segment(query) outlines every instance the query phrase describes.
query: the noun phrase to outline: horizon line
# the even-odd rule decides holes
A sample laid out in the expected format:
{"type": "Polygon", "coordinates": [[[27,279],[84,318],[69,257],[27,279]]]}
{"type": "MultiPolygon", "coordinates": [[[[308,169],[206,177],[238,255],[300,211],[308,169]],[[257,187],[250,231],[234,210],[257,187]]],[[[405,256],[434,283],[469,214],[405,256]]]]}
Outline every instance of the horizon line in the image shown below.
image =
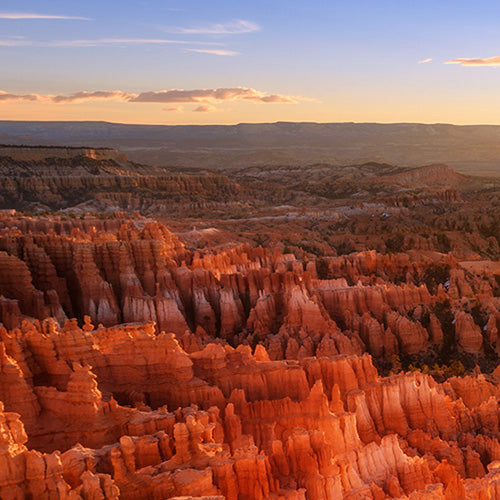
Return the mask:
{"type": "Polygon", "coordinates": [[[116,122],[104,120],[18,120],[0,119],[0,123],[45,123],[49,124],[62,123],[95,123],[112,125],[135,126],[179,127],[195,126],[200,127],[209,127],[213,126],[226,127],[245,125],[264,125],[287,124],[332,125],[414,125],[434,126],[474,127],[500,127],[500,123],[469,123],[461,124],[449,122],[424,122],[398,121],[392,122],[378,121],[327,121],[323,122],[309,121],[292,121],[280,120],[269,122],[245,122],[223,123],[181,123],[175,124],[161,123],[116,122]]]}

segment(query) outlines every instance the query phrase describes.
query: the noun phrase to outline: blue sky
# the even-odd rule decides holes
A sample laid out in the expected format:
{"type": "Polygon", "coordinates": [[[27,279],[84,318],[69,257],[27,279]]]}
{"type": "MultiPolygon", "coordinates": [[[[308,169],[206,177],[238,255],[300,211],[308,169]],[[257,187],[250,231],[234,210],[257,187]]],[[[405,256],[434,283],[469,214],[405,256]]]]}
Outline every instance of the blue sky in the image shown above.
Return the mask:
{"type": "Polygon", "coordinates": [[[376,0],[330,1],[157,1],[2,1],[0,5],[0,62],[2,73],[0,87],[0,119],[90,119],[150,123],[227,123],[287,120],[300,121],[406,121],[472,123],[499,123],[500,45],[500,2],[376,0]],[[171,88],[184,91],[172,94],[171,88]],[[230,92],[216,92],[222,88],[230,92]]]}

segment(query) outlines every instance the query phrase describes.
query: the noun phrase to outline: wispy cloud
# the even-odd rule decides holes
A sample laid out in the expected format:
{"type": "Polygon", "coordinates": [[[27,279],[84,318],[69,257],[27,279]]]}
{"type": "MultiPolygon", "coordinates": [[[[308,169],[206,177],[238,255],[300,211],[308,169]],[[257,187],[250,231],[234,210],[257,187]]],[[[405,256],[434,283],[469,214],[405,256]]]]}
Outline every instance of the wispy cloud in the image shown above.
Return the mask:
{"type": "Polygon", "coordinates": [[[204,113],[216,111],[216,107],[212,105],[206,104],[196,107],[193,111],[195,112],[199,112],[204,113]]]}
{"type": "Polygon", "coordinates": [[[260,30],[260,26],[253,22],[245,20],[237,19],[229,22],[198,27],[175,27],[167,30],[174,33],[189,34],[225,35],[242,34],[255,32],[260,30]]]}
{"type": "Polygon", "coordinates": [[[7,12],[0,12],[0,19],[19,20],[81,20],[88,21],[92,20],[91,18],[78,16],[56,15],[47,14],[29,13],[7,12]]]}
{"type": "Polygon", "coordinates": [[[199,53],[215,55],[220,56],[234,56],[240,54],[237,52],[229,50],[217,49],[196,49],[188,48],[190,49],[186,49],[186,51],[199,53]]]}
{"type": "Polygon", "coordinates": [[[72,94],[66,95],[62,94],[58,95],[34,94],[18,94],[0,91],[0,102],[13,101],[32,101],[58,104],[69,103],[78,103],[99,100],[109,100],[128,101],[137,95],[115,90],[117,91],[82,91],[72,94]]]}
{"type": "Polygon", "coordinates": [[[148,91],[140,93],[131,93],[120,90],[104,91],[82,91],[70,94],[38,94],[34,93],[22,94],[0,91],[0,103],[10,101],[25,101],[56,104],[60,105],[93,101],[111,100],[129,103],[154,103],[179,105],[164,109],[170,111],[179,110],[181,104],[197,104],[200,112],[212,111],[210,107],[217,103],[230,101],[251,102],[265,104],[272,104],[276,103],[289,104],[305,101],[313,101],[313,99],[297,96],[292,96],[261,91],[246,87],[237,87],[233,88],[201,89],[190,90],[177,89],[154,91],[148,91]]]}
{"type": "Polygon", "coordinates": [[[177,106],[173,106],[165,108],[163,108],[163,111],[172,112],[183,112],[184,110],[183,106],[179,106],[181,105],[177,106]]]}
{"type": "Polygon", "coordinates": [[[111,38],[89,39],[63,40],[40,41],[16,38],[0,39],[0,47],[44,47],[67,48],[80,48],[91,47],[114,46],[149,45],[161,45],[178,44],[182,45],[193,44],[199,44],[217,46],[223,45],[217,42],[192,41],[164,39],[132,38],[111,38]]]}
{"type": "Polygon", "coordinates": [[[500,66],[500,56],[494,56],[496,57],[482,58],[457,58],[446,62],[443,64],[459,64],[462,66],[500,66]]]}
{"type": "Polygon", "coordinates": [[[431,58],[428,58],[418,61],[418,64],[425,64],[430,62],[434,59],[431,58]]]}
{"type": "Polygon", "coordinates": [[[36,94],[16,94],[0,91],[0,102],[13,101],[36,101],[40,100],[40,96],[36,94]]]}
{"type": "Polygon", "coordinates": [[[115,91],[82,91],[68,95],[40,96],[42,100],[47,100],[54,103],[72,103],[85,102],[97,100],[112,100],[127,101],[136,96],[135,95],[117,90],[115,91]]]}

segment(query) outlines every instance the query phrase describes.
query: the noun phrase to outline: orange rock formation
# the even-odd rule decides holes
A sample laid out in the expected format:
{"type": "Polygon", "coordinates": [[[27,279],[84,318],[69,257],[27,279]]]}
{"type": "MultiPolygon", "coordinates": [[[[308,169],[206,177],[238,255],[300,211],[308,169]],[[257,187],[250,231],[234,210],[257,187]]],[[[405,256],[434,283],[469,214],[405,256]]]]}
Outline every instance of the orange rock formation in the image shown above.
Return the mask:
{"type": "Polygon", "coordinates": [[[148,221],[118,220],[45,221],[10,217],[0,220],[0,422],[0,499],[164,499],[245,500],[468,499],[479,500],[500,498],[500,393],[495,372],[488,376],[476,369],[467,376],[438,379],[422,372],[398,370],[396,360],[439,360],[449,352],[480,364],[498,353],[498,306],[487,273],[472,276],[447,255],[436,260],[365,252],[325,260],[332,279],[319,279],[316,261],[305,263],[288,254],[244,246],[217,251],[190,251],[163,225],[148,221]],[[435,265],[449,266],[449,280],[432,287],[425,282],[435,265]]]}

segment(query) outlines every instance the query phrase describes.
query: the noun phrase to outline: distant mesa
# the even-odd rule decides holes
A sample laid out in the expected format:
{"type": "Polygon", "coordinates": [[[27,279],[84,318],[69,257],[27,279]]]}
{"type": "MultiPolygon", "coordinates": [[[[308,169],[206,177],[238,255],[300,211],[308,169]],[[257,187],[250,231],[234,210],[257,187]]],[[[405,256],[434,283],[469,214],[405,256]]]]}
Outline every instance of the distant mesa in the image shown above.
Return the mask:
{"type": "Polygon", "coordinates": [[[62,146],[41,146],[19,145],[0,145],[0,157],[8,157],[17,161],[42,161],[50,158],[65,159],[70,159],[78,157],[84,157],[95,160],[113,160],[119,162],[127,161],[126,155],[120,153],[116,150],[111,148],[98,148],[62,146]]]}

